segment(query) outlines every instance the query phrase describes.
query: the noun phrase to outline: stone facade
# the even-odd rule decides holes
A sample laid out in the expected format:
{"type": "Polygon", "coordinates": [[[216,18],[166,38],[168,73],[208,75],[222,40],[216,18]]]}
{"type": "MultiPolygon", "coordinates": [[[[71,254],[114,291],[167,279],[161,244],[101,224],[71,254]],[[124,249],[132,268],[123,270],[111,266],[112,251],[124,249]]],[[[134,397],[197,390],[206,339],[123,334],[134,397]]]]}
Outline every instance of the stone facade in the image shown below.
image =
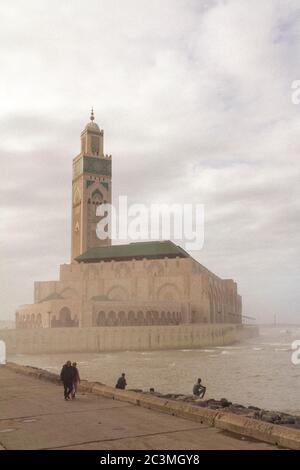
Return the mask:
{"type": "Polygon", "coordinates": [[[24,328],[68,326],[79,326],[83,327],[96,326],[177,324],[182,323],[241,323],[241,298],[237,292],[237,284],[232,280],[222,280],[191,258],[148,260],[115,261],[92,263],[73,263],[60,266],[60,281],[36,282],[34,292],[34,304],[19,307],[16,317],[17,328],[24,328]]]}
{"type": "Polygon", "coordinates": [[[162,242],[130,244],[125,247],[120,246],[110,247],[110,239],[101,242],[96,235],[96,226],[99,219],[96,215],[96,209],[100,204],[111,201],[111,157],[103,155],[103,132],[94,121],[93,111],[91,118],[81,135],[81,153],[73,160],[72,201],[72,244],[71,263],[60,266],[59,281],[35,282],[33,304],[20,306],[16,314],[16,328],[29,328],[168,325],[207,323],[217,324],[228,323],[238,324],[242,322],[242,305],[236,283],[230,279],[223,280],[208,270],[183,250],[170,242],[162,242]],[[94,255],[98,251],[98,258],[83,257],[85,253],[94,255]],[[106,256],[109,252],[116,255],[106,256]]]}
{"type": "Polygon", "coordinates": [[[70,328],[59,328],[0,330],[0,340],[5,342],[8,354],[36,354],[81,352],[86,353],[91,353],[109,351],[131,351],[196,348],[228,345],[258,335],[258,329],[249,325],[231,324],[183,324],[175,326],[169,325],[110,327],[70,328]]]}

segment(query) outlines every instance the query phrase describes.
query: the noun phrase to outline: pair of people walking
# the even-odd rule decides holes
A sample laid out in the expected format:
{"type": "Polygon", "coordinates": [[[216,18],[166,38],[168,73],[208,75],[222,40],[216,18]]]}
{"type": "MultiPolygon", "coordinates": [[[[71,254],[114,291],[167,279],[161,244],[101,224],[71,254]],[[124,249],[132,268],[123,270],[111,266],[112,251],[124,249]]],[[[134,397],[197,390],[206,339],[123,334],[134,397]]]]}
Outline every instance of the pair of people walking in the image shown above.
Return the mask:
{"type": "Polygon", "coordinates": [[[71,361],[67,361],[63,366],[60,375],[61,380],[64,386],[64,398],[66,401],[71,399],[75,399],[79,383],[80,383],[80,378],[79,373],[76,362],[71,363],[71,361]]]}

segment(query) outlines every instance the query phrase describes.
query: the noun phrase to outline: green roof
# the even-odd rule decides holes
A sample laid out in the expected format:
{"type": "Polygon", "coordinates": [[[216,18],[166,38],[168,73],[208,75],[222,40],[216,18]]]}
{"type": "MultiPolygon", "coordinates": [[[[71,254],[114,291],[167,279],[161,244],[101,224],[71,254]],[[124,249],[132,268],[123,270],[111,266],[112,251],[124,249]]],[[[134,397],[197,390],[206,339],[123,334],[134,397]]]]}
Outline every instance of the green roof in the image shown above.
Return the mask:
{"type": "Polygon", "coordinates": [[[54,292],[50,294],[39,302],[40,303],[53,300],[63,299],[63,298],[59,293],[55,292],[54,292]]]}
{"type": "Polygon", "coordinates": [[[111,300],[105,295],[96,295],[98,296],[93,296],[91,299],[91,300],[96,301],[106,301],[111,300]]]}
{"type": "Polygon", "coordinates": [[[128,244],[107,246],[91,248],[79,256],[75,258],[76,261],[81,262],[96,262],[100,261],[140,259],[145,258],[152,259],[165,258],[163,257],[171,258],[178,257],[185,258],[190,257],[188,253],[180,247],[175,244],[171,241],[154,241],[150,242],[137,242],[128,244]]]}

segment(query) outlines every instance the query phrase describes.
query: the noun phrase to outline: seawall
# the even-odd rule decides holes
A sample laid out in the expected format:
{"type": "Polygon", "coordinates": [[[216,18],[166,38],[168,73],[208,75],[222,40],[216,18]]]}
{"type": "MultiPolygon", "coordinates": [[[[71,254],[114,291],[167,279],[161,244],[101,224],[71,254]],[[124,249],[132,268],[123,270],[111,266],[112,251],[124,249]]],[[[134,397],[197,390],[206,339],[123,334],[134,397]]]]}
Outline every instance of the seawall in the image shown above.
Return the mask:
{"type": "Polygon", "coordinates": [[[202,324],[184,324],[173,326],[112,327],[73,328],[29,329],[0,330],[0,340],[5,341],[8,354],[36,354],[82,352],[97,352],[130,350],[134,351],[145,350],[155,350],[189,348],[196,348],[227,345],[258,335],[258,328],[254,326],[230,324],[216,324],[212,325],[202,324]]]}
{"type": "MultiPolygon", "coordinates": [[[[103,397],[127,403],[158,412],[186,419],[250,438],[265,442],[288,449],[300,450],[300,430],[265,422],[259,420],[238,415],[226,410],[212,409],[204,408],[196,406],[190,403],[174,401],[167,398],[147,395],[133,391],[121,390],[116,389],[97,382],[82,381],[79,387],[79,391],[86,393],[91,393],[103,397]]],[[[27,366],[22,366],[13,363],[9,363],[2,367],[13,371],[19,374],[58,384],[60,383],[59,376],[44,370],[27,366]]]]}

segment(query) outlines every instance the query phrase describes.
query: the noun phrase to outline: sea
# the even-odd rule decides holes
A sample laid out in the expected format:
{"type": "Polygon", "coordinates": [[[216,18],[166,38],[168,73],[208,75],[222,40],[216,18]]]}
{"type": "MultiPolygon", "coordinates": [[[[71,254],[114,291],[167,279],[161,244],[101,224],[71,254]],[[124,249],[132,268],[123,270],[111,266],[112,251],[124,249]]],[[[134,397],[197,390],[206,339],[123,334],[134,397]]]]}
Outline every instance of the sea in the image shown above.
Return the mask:
{"type": "Polygon", "coordinates": [[[128,389],[137,389],[148,390],[152,388],[161,393],[191,394],[193,385],[199,376],[207,389],[206,398],[226,398],[232,402],[247,406],[252,405],[263,409],[280,411],[300,415],[300,364],[296,364],[300,358],[300,327],[261,327],[259,336],[233,345],[198,349],[159,350],[155,351],[132,351],[97,353],[82,353],[39,355],[9,355],[7,359],[20,364],[36,366],[52,372],[60,372],[62,365],[68,360],[77,362],[81,378],[93,381],[98,381],[114,387],[122,371],[126,374],[128,389]],[[293,347],[293,343],[299,340],[298,353],[293,347]]]}

